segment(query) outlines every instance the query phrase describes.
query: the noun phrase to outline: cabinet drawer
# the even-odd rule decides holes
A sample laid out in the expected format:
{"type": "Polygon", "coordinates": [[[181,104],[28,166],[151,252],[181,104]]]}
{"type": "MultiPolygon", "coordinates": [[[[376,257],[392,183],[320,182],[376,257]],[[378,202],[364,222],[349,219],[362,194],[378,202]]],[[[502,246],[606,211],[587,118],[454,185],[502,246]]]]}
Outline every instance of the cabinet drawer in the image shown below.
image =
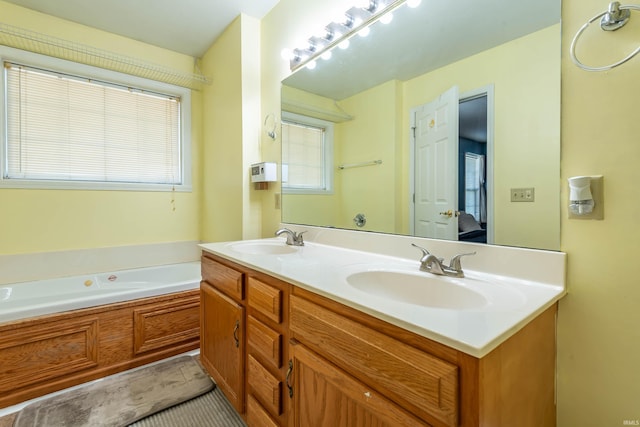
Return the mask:
{"type": "Polygon", "coordinates": [[[458,404],[459,388],[458,367],[379,332],[299,297],[291,295],[290,304],[290,328],[295,338],[329,358],[344,369],[359,377],[364,381],[373,385],[381,392],[399,402],[403,402],[419,415],[427,420],[436,420],[447,426],[457,426],[459,413],[458,404]]]}
{"type": "Polygon", "coordinates": [[[276,423],[262,406],[254,397],[250,395],[247,401],[247,424],[252,427],[279,427],[277,421],[276,423]]]}
{"type": "Polygon", "coordinates": [[[276,415],[282,414],[282,382],[275,377],[256,360],[253,356],[248,355],[248,383],[254,395],[263,403],[266,408],[276,415]]]}
{"type": "Polygon", "coordinates": [[[258,320],[249,315],[247,325],[247,339],[251,351],[259,354],[275,368],[278,369],[282,366],[282,335],[268,327],[258,320]]]}
{"type": "Polygon", "coordinates": [[[253,277],[249,277],[248,282],[249,306],[264,315],[268,318],[279,324],[282,320],[282,291],[275,287],[265,283],[253,277]]]}
{"type": "Polygon", "coordinates": [[[238,301],[244,300],[244,273],[241,272],[203,256],[201,260],[202,278],[209,283],[227,295],[238,301]]]}

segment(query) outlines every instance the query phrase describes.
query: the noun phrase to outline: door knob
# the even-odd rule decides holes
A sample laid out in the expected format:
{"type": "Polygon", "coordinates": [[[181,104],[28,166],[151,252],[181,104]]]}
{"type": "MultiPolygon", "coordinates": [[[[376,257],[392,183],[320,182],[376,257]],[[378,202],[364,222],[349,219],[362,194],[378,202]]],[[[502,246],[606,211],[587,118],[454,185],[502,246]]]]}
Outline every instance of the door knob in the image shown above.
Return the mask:
{"type": "Polygon", "coordinates": [[[450,218],[455,215],[457,218],[459,215],[459,211],[454,211],[450,209],[449,210],[442,212],[438,213],[443,216],[448,216],[446,217],[450,218]]]}

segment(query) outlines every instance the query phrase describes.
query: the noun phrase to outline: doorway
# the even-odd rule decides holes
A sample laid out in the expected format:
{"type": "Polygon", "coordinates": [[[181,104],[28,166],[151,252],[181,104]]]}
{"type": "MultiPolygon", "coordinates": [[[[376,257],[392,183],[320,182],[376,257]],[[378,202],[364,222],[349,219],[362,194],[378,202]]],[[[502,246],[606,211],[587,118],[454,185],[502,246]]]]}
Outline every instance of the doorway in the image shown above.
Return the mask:
{"type": "Polygon", "coordinates": [[[494,117],[493,84],[458,95],[457,88],[452,88],[431,102],[412,109],[410,113],[411,122],[410,169],[410,233],[415,236],[468,241],[479,243],[493,243],[493,123],[494,117]],[[445,150],[438,151],[439,146],[426,144],[428,133],[438,126],[438,119],[449,124],[448,139],[457,141],[445,150]],[[449,105],[453,104],[451,95],[455,96],[455,108],[448,108],[448,117],[436,118],[445,98],[449,105]],[[428,211],[423,208],[430,204],[437,208],[428,211]],[[446,223],[447,234],[442,232],[445,228],[446,223]],[[432,148],[424,150],[425,146],[432,148]]]}

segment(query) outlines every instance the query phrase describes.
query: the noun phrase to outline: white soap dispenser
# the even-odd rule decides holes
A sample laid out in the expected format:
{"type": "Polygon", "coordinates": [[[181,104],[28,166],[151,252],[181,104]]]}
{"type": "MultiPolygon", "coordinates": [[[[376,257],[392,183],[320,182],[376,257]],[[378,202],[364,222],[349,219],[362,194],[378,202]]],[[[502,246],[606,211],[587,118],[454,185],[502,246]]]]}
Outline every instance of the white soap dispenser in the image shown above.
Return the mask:
{"type": "Polygon", "coordinates": [[[569,207],[572,214],[579,215],[588,215],[593,211],[594,205],[594,201],[591,192],[591,176],[578,176],[575,177],[568,178],[570,190],[569,201],[569,207]]]}

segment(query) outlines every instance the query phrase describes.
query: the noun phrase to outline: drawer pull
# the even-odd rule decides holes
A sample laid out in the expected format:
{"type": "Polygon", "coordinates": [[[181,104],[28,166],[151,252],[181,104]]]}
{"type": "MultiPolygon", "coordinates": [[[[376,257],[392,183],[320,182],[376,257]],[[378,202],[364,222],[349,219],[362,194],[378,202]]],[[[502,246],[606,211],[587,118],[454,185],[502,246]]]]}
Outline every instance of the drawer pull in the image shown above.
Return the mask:
{"type": "Polygon", "coordinates": [[[240,347],[239,346],[239,341],[238,332],[240,324],[239,320],[236,320],[235,326],[233,331],[233,335],[235,342],[236,348],[240,347]]]}
{"type": "Polygon", "coordinates": [[[290,383],[290,377],[292,373],[293,369],[293,364],[292,360],[289,360],[288,369],[286,375],[286,385],[289,391],[289,397],[292,398],[293,396],[293,388],[290,383]]]}

